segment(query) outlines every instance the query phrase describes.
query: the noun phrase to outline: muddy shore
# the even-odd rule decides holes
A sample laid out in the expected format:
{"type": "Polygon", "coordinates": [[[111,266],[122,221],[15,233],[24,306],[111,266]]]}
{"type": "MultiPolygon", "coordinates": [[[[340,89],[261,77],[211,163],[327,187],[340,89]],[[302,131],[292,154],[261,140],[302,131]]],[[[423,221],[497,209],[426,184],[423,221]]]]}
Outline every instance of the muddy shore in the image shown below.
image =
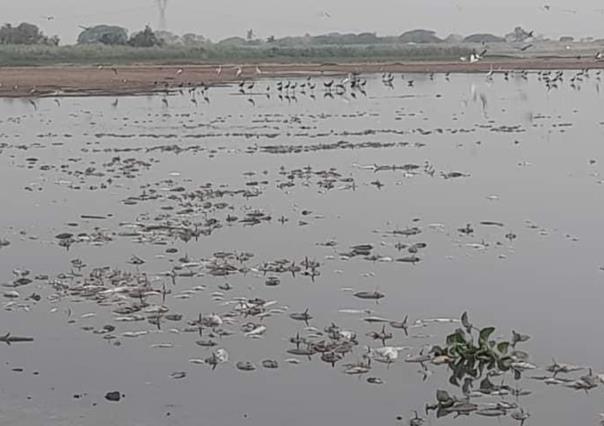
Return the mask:
{"type": "Polygon", "coordinates": [[[10,67],[0,68],[0,97],[86,96],[112,96],[146,94],[157,91],[204,84],[212,85],[250,79],[272,77],[291,78],[303,76],[316,76],[343,75],[350,72],[369,73],[463,73],[519,70],[604,69],[604,62],[591,59],[561,58],[532,58],[530,59],[511,59],[473,63],[453,62],[427,62],[349,63],[282,64],[240,65],[231,64],[222,65],[219,73],[217,65],[188,65],[179,66],[145,65],[83,67],[78,66],[26,67],[10,67]],[[241,66],[241,75],[237,74],[241,66]]]}

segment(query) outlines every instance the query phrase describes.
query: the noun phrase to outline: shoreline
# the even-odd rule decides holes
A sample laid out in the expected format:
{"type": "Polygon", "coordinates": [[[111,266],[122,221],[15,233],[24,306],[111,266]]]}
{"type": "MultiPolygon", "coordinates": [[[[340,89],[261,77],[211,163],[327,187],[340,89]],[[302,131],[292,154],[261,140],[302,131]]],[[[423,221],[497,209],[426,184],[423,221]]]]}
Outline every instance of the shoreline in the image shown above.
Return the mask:
{"type": "Polygon", "coordinates": [[[81,96],[134,96],[204,85],[232,84],[239,81],[266,78],[297,78],[309,76],[317,77],[346,75],[351,72],[370,74],[389,72],[394,73],[476,73],[515,71],[578,70],[587,69],[604,69],[604,61],[597,61],[592,58],[583,59],[563,57],[534,58],[487,60],[471,64],[458,61],[392,62],[318,63],[283,63],[223,64],[219,75],[216,64],[193,65],[151,65],[147,64],[119,66],[77,66],[5,67],[0,68],[0,97],[11,98],[23,98],[81,96]],[[238,66],[243,70],[240,76],[236,75],[238,66]]]}

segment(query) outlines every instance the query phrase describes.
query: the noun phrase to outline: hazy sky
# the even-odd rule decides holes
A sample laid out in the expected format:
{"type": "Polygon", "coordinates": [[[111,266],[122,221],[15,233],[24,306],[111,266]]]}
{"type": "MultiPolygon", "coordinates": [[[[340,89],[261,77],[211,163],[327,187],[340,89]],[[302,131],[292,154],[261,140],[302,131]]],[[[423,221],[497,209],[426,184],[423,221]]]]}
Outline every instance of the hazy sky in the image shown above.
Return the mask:
{"type": "MultiPolygon", "coordinates": [[[[259,37],[324,33],[333,31],[344,32],[366,31],[392,35],[411,29],[419,28],[434,29],[441,37],[453,33],[467,34],[478,32],[506,33],[519,25],[549,37],[564,35],[604,37],[604,0],[598,0],[392,0],[371,0],[367,1],[333,0],[168,0],[167,17],[167,29],[176,33],[195,32],[215,40],[234,35],[245,36],[245,30],[251,27],[259,37]]],[[[157,28],[159,15],[155,0],[0,0],[3,21],[14,23],[26,21],[38,24],[48,35],[58,34],[64,43],[73,43],[80,30],[77,26],[109,23],[124,26],[130,30],[142,28],[146,23],[157,28]],[[45,16],[54,16],[52,21],[45,16]]]]}

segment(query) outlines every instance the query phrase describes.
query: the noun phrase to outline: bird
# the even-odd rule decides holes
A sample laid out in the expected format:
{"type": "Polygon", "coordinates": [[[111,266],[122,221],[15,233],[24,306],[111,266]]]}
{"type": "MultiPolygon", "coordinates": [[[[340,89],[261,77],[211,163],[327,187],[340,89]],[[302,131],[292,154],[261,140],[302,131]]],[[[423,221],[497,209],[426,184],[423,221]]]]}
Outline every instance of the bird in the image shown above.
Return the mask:
{"type": "Polygon", "coordinates": [[[258,67],[260,66],[256,66],[256,74],[260,75],[261,73],[262,75],[262,70],[258,67]]]}
{"type": "Polygon", "coordinates": [[[219,65],[216,69],[216,73],[219,77],[221,75],[222,71],[222,65],[219,65]]]}
{"type": "Polygon", "coordinates": [[[182,68],[179,68],[178,70],[177,68],[176,75],[178,75],[182,74],[184,70],[182,68]]]}
{"type": "Polygon", "coordinates": [[[236,77],[238,77],[242,75],[242,71],[243,72],[241,67],[237,67],[236,70],[236,77]]]}

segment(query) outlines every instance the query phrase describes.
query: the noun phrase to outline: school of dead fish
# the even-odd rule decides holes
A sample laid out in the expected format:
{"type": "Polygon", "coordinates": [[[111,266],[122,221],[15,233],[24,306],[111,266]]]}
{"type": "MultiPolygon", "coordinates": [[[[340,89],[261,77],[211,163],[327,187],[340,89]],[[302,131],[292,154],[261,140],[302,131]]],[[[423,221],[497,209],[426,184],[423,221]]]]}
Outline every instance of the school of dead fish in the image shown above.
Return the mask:
{"type": "MultiPolygon", "coordinates": [[[[55,164],[44,159],[47,150],[64,148],[73,134],[40,133],[35,141],[0,142],[0,155],[9,159],[10,166],[27,170],[32,179],[23,189],[36,195],[53,184],[67,191],[113,192],[119,194],[116,209],[140,208],[128,221],[110,214],[83,213],[50,235],[32,235],[24,230],[0,235],[0,250],[9,250],[16,241],[32,241],[47,245],[49,250],[66,250],[73,257],[60,274],[45,273],[32,264],[3,277],[4,311],[43,309],[65,316],[67,322],[116,346],[127,346],[129,340],[154,338],[148,347],[154,350],[178,350],[182,341],[192,341],[198,349],[187,364],[165,373],[175,380],[187,379],[196,365],[217,373],[230,366],[248,374],[260,369],[270,370],[312,362],[349,376],[363,376],[368,385],[382,385],[388,378],[389,369],[420,365],[418,379],[427,380],[434,369],[447,368],[449,361],[428,352],[435,329],[447,332],[459,322],[450,318],[390,318],[379,315],[379,301],[388,296],[377,283],[342,289],[343,304],[364,301],[365,308],[334,308],[334,318],[326,323],[315,319],[312,307],[269,297],[272,287],[319,284],[324,268],[345,268],[348,262],[368,262],[376,269],[380,263],[400,264],[400,268],[413,267],[429,255],[432,235],[446,235],[453,247],[466,252],[494,250],[502,260],[514,253],[514,245],[520,231],[495,218],[449,226],[416,218],[406,226],[377,229],[363,241],[317,240],[315,251],[293,258],[263,258],[249,251],[217,251],[208,256],[196,255],[195,243],[222,232],[254,227],[259,234],[287,225],[303,228],[325,220],[327,213],[295,204],[290,210],[251,207],[252,201],[277,192],[287,196],[299,188],[311,189],[322,195],[365,188],[381,190],[395,179],[395,185],[412,185],[414,180],[441,179],[454,183],[473,178],[470,172],[441,168],[427,160],[423,163],[351,164],[347,169],[287,166],[243,173],[238,184],[224,184],[183,179],[179,171],[152,181],[149,175],[167,156],[202,155],[212,158],[237,152],[249,155],[298,155],[333,150],[408,149],[420,150],[427,144],[418,140],[427,136],[486,131],[520,135],[526,130],[521,126],[497,125],[493,122],[473,128],[441,128],[341,130],[324,131],[320,125],[332,119],[352,119],[374,113],[288,115],[286,107],[273,114],[262,110],[267,103],[289,104],[321,98],[358,103],[370,93],[364,77],[353,74],[341,80],[316,77],[291,81],[266,81],[266,90],[255,91],[260,83],[241,81],[236,93],[258,110],[249,129],[229,128],[230,114],[199,125],[192,113],[170,112],[170,99],[181,96],[191,100],[193,110],[211,106],[212,87],[191,85],[165,91],[161,115],[171,115],[183,124],[183,134],[122,131],[94,133],[95,143],[87,143],[55,164]],[[133,253],[120,264],[96,264],[94,257],[80,258],[77,254],[78,246],[118,246],[123,243],[152,247],[155,258],[133,253]],[[291,321],[291,335],[277,337],[283,341],[283,351],[267,359],[246,359],[245,343],[272,335],[276,321],[291,321]],[[213,308],[197,312],[174,309],[177,300],[208,300],[213,308]],[[198,140],[221,137],[235,140],[240,144],[211,148],[198,140]],[[350,329],[338,326],[340,317],[358,317],[358,328],[350,329]],[[254,283],[244,290],[231,283],[233,278],[254,283]],[[128,145],[129,139],[151,139],[151,143],[128,145]],[[382,135],[395,136],[399,141],[377,142],[382,135]],[[167,260],[171,266],[161,271],[153,264],[167,260]],[[399,140],[413,135],[416,142],[399,140]],[[80,312],[81,306],[88,306],[91,312],[80,312]],[[121,141],[116,146],[103,141],[121,141]]],[[[494,369],[476,390],[464,389],[461,398],[439,389],[435,404],[426,407],[458,415],[509,416],[522,425],[531,417],[520,398],[532,392],[495,379],[501,375],[494,369]]],[[[587,392],[599,386],[604,378],[589,368],[556,362],[539,367],[526,360],[517,360],[517,369],[534,373],[530,378],[549,385],[587,392]]],[[[538,72],[535,77],[550,91],[562,87],[566,73],[538,72]]],[[[572,74],[570,88],[578,90],[591,79],[599,88],[600,72],[585,71],[572,74]]],[[[553,231],[527,220],[524,229],[546,237],[553,231]]],[[[34,338],[13,336],[8,330],[0,338],[4,343],[31,342],[34,338]]],[[[392,74],[383,74],[381,83],[395,93],[398,84],[392,74]]],[[[427,420],[419,406],[407,424],[418,426],[427,420]]],[[[502,77],[529,79],[528,72],[504,73],[502,77]]],[[[35,114],[44,116],[44,99],[35,100],[35,114]]],[[[29,114],[2,119],[17,125],[28,118],[29,114]]],[[[120,401],[120,392],[108,392],[108,401],[120,401]]],[[[397,120],[413,114],[403,109],[396,111],[397,120]]],[[[152,126],[154,115],[136,124],[152,126]]],[[[571,124],[560,123],[557,128],[562,131],[571,124]]],[[[486,198],[497,202],[499,196],[491,194],[486,198]]],[[[372,273],[367,273],[364,282],[371,283],[372,273]]],[[[565,238],[576,241],[576,237],[566,234],[565,238]]],[[[408,79],[405,88],[414,87],[408,79]]]]}

